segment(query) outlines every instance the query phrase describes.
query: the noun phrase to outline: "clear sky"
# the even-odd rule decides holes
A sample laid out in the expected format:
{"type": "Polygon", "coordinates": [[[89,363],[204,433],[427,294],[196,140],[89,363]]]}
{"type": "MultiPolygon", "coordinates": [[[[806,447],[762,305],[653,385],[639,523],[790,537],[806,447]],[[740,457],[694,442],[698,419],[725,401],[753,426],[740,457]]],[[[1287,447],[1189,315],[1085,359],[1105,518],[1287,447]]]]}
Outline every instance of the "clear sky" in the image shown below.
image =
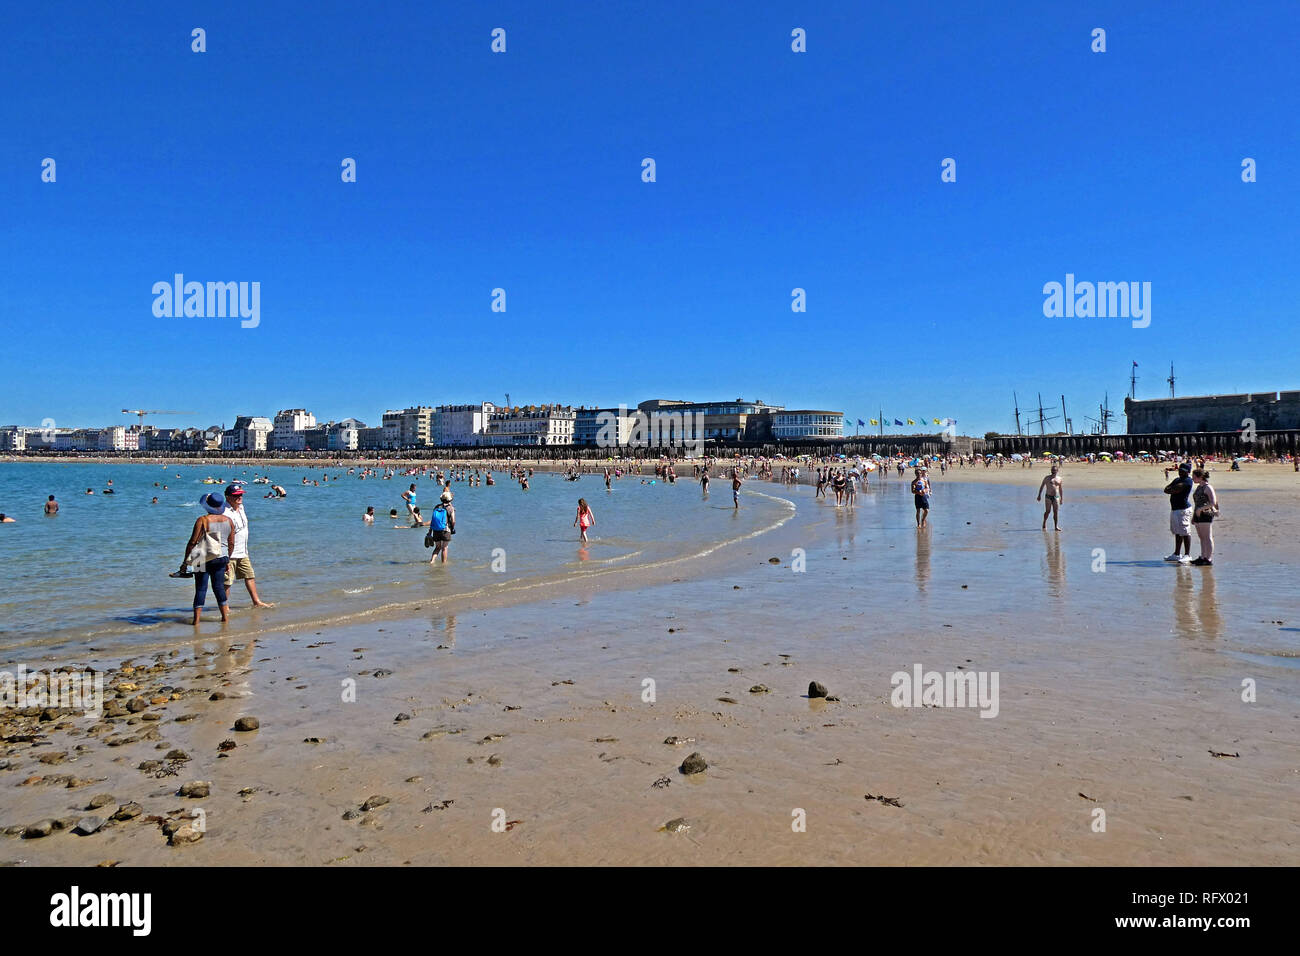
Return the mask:
{"type": "Polygon", "coordinates": [[[1056,405],[1064,392],[1078,431],[1106,392],[1121,412],[1131,361],[1139,362],[1139,397],[1163,397],[1171,359],[1181,394],[1299,388],[1300,5],[1293,0],[1251,2],[751,3],[698,2],[259,3],[9,3],[0,8],[0,424],[129,425],[122,407],[193,410],[155,423],[205,425],[305,405],[322,420],[355,416],[375,425],[386,407],[483,401],[632,404],[648,398],[749,399],[844,411],[852,418],[956,417],[960,433],[1013,429],[1011,403],[1056,405]],[[260,326],[242,330],[236,318],[155,318],[151,286],[178,273],[193,281],[260,281],[260,326]],[[1043,286],[1070,273],[1082,280],[1151,282],[1151,326],[1138,330],[1125,318],[1045,318],[1043,286]],[[356,158],[357,183],[341,182],[342,158],[356,158]],[[940,182],[941,160],[956,159],[957,182],[940,182]],[[1256,159],[1258,182],[1242,183],[1242,158],[1256,159]],[[191,52],[192,28],[205,28],[207,53],[191,52]],[[791,312],[793,288],[806,289],[807,313],[791,312]],[[506,53],[490,51],[494,27],[506,29],[506,53]],[[43,158],[56,159],[56,183],[41,182],[43,158]],[[806,30],[807,53],[792,52],[792,29],[806,30]],[[657,182],[642,182],[642,158],[656,160],[657,182]],[[490,311],[495,287],[506,289],[506,313],[490,311]],[[1091,52],[1095,27],[1106,29],[1106,53],[1091,52]]]}

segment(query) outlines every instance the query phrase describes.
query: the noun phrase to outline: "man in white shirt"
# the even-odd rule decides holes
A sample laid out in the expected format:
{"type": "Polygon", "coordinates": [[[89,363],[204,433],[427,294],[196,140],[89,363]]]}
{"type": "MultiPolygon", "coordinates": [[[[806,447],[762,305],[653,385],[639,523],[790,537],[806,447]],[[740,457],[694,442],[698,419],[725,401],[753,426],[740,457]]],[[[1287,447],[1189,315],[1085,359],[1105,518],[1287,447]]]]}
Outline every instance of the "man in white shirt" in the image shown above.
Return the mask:
{"type": "Polygon", "coordinates": [[[228,591],[233,587],[236,579],[243,580],[255,607],[271,607],[275,605],[261,601],[256,587],[254,570],[248,555],[248,517],[242,506],[244,491],[240,485],[231,485],[225,489],[227,507],[224,513],[231,521],[234,526],[234,545],[231,550],[226,572],[226,586],[228,591]]]}

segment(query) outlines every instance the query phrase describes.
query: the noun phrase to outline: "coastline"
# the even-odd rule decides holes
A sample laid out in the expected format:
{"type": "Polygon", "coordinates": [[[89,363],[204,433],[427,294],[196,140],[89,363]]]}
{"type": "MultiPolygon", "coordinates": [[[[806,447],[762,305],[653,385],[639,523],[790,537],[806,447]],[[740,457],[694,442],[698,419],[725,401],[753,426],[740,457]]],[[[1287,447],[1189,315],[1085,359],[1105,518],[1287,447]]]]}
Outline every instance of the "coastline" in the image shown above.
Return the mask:
{"type": "MultiPolygon", "coordinates": [[[[0,840],[0,860],[39,865],[118,861],[126,865],[735,864],[1231,864],[1294,864],[1300,857],[1300,823],[1291,809],[1300,749],[1285,731],[1300,713],[1295,670],[1284,655],[1267,665],[1218,649],[1227,636],[1191,568],[1133,569],[1173,583],[1175,604],[1097,626],[1080,618],[1063,592],[1044,598],[1024,589],[1003,597],[984,580],[930,569],[930,552],[898,556],[928,576],[924,591],[894,598],[864,587],[885,543],[852,533],[841,510],[818,505],[800,488],[794,520],[738,545],[728,560],[705,556],[697,573],[397,620],[269,633],[245,643],[205,633],[110,681],[125,701],[173,687],[181,696],[94,726],[81,718],[26,723],[47,739],[4,750],[2,827],[81,815],[95,793],[113,796],[102,815],[134,801],[142,813],[85,837],[57,831],[40,840],[0,840]],[[1002,673],[999,719],[985,720],[973,709],[892,706],[890,676],[915,664],[1002,673]],[[208,829],[194,845],[170,846],[160,827],[196,807],[204,809],[208,829]],[[1243,674],[1268,690],[1249,706],[1238,697],[1243,674]],[[703,754],[709,769],[687,776],[676,768],[693,751],[703,754]],[[176,790],[191,780],[211,783],[207,798],[179,797],[176,790]],[[792,548],[804,548],[812,573],[792,574],[792,548]],[[809,681],[823,682],[838,702],[806,697],[809,681]],[[236,717],[258,717],[257,731],[233,731],[236,717]],[[496,810],[515,823],[507,833],[491,829],[496,810]],[[1107,811],[1107,832],[1092,830],[1095,809],[1107,811]],[[344,681],[356,681],[356,702],[340,699],[344,681]],[[806,833],[791,830],[795,810],[806,812],[806,833]],[[660,829],[680,817],[690,826],[677,833],[660,829]],[[645,679],[655,680],[656,700],[645,701],[645,679]]],[[[1048,545],[1044,582],[1069,573],[1048,545]]],[[[897,488],[878,497],[880,505],[904,505],[897,488]]]]}

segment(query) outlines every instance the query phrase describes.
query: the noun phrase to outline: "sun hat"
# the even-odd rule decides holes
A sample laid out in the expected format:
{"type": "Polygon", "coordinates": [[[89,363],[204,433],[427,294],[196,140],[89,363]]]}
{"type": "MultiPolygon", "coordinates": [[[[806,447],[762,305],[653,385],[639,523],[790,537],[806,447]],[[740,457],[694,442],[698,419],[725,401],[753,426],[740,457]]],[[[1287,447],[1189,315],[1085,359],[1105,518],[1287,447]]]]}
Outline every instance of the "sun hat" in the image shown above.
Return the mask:
{"type": "Polygon", "coordinates": [[[224,493],[227,498],[245,495],[244,494],[245,492],[243,488],[237,485],[232,484],[225,489],[224,493]]]}
{"type": "Polygon", "coordinates": [[[199,503],[206,509],[209,514],[218,515],[223,513],[226,506],[226,502],[222,495],[215,493],[202,496],[199,503]]]}
{"type": "Polygon", "coordinates": [[[446,490],[441,494],[440,499],[443,503],[451,502],[453,498],[453,494],[450,490],[446,490]]]}

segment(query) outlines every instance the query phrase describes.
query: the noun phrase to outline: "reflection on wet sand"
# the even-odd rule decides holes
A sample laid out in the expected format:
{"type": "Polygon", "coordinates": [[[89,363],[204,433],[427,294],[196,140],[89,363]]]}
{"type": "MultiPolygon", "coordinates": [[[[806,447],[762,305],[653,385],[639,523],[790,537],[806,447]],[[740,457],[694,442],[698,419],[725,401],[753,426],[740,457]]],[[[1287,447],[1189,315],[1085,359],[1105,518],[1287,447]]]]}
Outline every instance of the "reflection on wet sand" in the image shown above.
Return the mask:
{"type": "Polygon", "coordinates": [[[915,575],[918,590],[924,592],[930,577],[931,569],[931,545],[929,527],[916,529],[916,540],[915,575]]]}
{"type": "Polygon", "coordinates": [[[1048,586],[1048,591],[1051,596],[1058,599],[1063,598],[1065,594],[1065,576],[1066,566],[1059,536],[1055,534],[1045,537],[1046,549],[1043,567],[1044,579],[1048,586]]]}
{"type": "Polygon", "coordinates": [[[1196,568],[1181,566],[1176,569],[1176,577],[1173,593],[1175,624],[1178,633],[1185,636],[1198,635],[1216,639],[1220,636],[1222,624],[1216,596],[1213,568],[1196,568]]]}

